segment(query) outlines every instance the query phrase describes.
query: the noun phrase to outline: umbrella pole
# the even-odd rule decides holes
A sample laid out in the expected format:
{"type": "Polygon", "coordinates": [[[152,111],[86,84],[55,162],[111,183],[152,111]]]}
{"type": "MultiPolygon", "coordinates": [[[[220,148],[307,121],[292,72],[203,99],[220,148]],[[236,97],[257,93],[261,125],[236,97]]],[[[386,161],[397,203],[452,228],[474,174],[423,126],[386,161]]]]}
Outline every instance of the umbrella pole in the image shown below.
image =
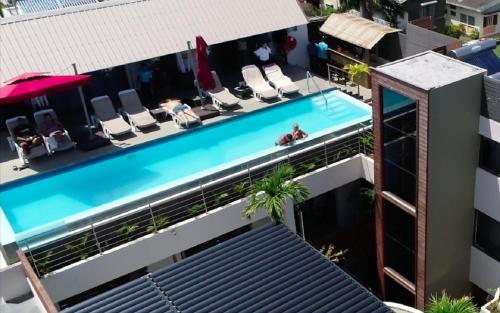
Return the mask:
{"type": "Polygon", "coordinates": [[[194,59],[192,52],[193,49],[190,41],[187,41],[189,59],[194,76],[195,80],[195,84],[197,89],[198,94],[201,104],[202,109],[205,109],[205,105],[203,96],[202,95],[201,88],[200,90],[197,74],[197,70],[195,66],[194,59]]]}
{"type": "MultiPolygon", "coordinates": [[[[86,105],[84,96],[83,91],[81,86],[79,86],[78,89],[79,94],[81,103],[82,104],[86,120],[88,130],[89,134],[89,138],[93,138],[94,135],[92,131],[92,127],[88,113],[86,105]]],[[[77,68],[75,63],[72,64],[74,71],[75,75],[79,75],[78,74],[77,68]]]]}

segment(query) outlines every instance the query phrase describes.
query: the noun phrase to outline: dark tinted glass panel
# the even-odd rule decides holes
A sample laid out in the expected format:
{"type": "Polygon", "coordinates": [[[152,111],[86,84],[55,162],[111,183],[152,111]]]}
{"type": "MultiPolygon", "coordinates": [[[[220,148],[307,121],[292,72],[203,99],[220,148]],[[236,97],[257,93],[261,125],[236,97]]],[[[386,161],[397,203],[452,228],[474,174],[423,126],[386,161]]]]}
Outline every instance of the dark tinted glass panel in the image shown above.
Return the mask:
{"type": "Polygon", "coordinates": [[[392,193],[411,204],[415,206],[416,200],[416,126],[416,103],[414,100],[385,88],[382,93],[383,99],[383,162],[384,190],[392,193]]]}
{"type": "Polygon", "coordinates": [[[389,302],[401,303],[402,304],[413,307],[415,306],[415,296],[408,290],[401,286],[390,277],[386,277],[385,280],[386,298],[385,300],[389,302]]]}
{"type": "Polygon", "coordinates": [[[488,255],[500,262],[500,222],[479,211],[476,211],[475,227],[475,231],[474,246],[481,250],[488,255]]]}
{"type": "Polygon", "coordinates": [[[393,269],[410,281],[414,283],[415,281],[415,218],[404,211],[395,206],[391,202],[384,201],[384,230],[385,234],[384,239],[384,244],[385,266],[393,269]]]}
{"type": "Polygon", "coordinates": [[[480,167],[486,170],[495,175],[500,176],[500,143],[494,141],[483,137],[481,142],[480,159],[479,163],[480,167]]]}

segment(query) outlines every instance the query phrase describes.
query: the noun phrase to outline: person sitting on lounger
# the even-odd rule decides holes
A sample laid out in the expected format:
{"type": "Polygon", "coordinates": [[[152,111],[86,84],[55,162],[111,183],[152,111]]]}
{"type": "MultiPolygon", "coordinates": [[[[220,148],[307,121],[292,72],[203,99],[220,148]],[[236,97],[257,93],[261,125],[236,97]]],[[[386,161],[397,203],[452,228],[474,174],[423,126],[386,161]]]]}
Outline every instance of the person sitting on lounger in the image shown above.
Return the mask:
{"type": "Polygon", "coordinates": [[[292,131],[293,129],[292,135],[294,140],[304,139],[308,137],[308,134],[302,130],[300,128],[298,124],[296,123],[295,122],[292,126],[292,131]]]}
{"type": "Polygon", "coordinates": [[[275,143],[275,145],[283,146],[287,145],[292,144],[294,140],[292,134],[283,134],[275,143]]]}
{"type": "Polygon", "coordinates": [[[44,119],[40,126],[40,130],[43,135],[47,137],[54,138],[59,144],[62,143],[66,140],[66,137],[64,133],[64,126],[58,121],[49,113],[45,113],[47,114],[44,114],[44,119]]]}
{"type": "Polygon", "coordinates": [[[17,143],[23,150],[26,155],[30,154],[32,148],[42,144],[43,142],[42,138],[38,135],[33,127],[22,118],[17,118],[17,126],[13,129],[13,133],[15,137],[17,143]]]}

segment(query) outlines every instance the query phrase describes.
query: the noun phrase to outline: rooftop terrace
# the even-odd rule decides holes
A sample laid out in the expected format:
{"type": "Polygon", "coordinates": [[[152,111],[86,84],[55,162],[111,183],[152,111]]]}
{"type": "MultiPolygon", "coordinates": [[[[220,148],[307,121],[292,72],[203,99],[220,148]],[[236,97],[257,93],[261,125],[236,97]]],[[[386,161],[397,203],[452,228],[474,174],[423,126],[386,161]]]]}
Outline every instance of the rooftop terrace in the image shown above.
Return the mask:
{"type": "MultiPolygon", "coordinates": [[[[0,140],[0,184],[10,182],[22,178],[59,168],[108,154],[108,153],[161,138],[166,136],[185,131],[177,128],[172,120],[169,117],[166,121],[159,123],[159,127],[146,132],[139,132],[127,137],[116,139],[112,139],[112,144],[95,150],[85,152],[77,149],[56,153],[50,156],[43,157],[32,160],[29,168],[21,170],[14,170],[19,164],[16,153],[11,151],[6,140],[0,140]]],[[[205,125],[247,113],[259,109],[273,105],[266,102],[260,102],[252,98],[240,101],[240,107],[230,111],[222,112],[219,116],[202,121],[205,125]]],[[[301,91],[294,97],[297,97],[308,94],[307,81],[305,77],[305,71],[296,67],[289,66],[284,69],[285,74],[291,77],[299,87],[301,91]]],[[[322,78],[315,76],[315,80],[321,89],[335,87],[335,85],[322,78]]],[[[241,77],[225,77],[224,81],[229,83],[228,88],[236,86],[241,77]]],[[[78,131],[78,125],[70,125],[71,119],[66,123],[63,119],[64,124],[69,130],[73,139],[75,136],[71,130],[78,131]]],[[[371,91],[361,87],[361,93],[365,99],[371,98],[371,91]]],[[[317,88],[311,82],[311,92],[317,92],[317,88]]],[[[8,136],[6,130],[0,134],[1,139],[8,136]]],[[[275,103],[277,103],[289,100],[290,99],[284,98],[275,103]]],[[[26,115],[32,114],[27,112],[26,115]]]]}
{"type": "Polygon", "coordinates": [[[376,67],[376,71],[396,78],[402,81],[420,88],[424,90],[429,90],[441,87],[474,75],[485,73],[484,69],[462,62],[431,51],[429,51],[376,67]]]}

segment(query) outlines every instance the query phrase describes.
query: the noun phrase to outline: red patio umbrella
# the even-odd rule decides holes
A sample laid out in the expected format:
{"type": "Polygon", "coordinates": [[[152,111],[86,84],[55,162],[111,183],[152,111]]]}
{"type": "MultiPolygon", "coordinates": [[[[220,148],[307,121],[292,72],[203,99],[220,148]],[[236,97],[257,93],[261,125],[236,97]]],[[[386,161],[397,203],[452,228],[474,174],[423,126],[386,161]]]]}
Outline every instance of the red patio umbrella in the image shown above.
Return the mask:
{"type": "Polygon", "coordinates": [[[21,81],[36,77],[42,76],[47,74],[50,72],[30,72],[28,73],[24,73],[16,76],[4,82],[6,84],[10,84],[21,81]]]}
{"type": "Polygon", "coordinates": [[[207,56],[207,50],[208,46],[203,37],[197,35],[196,39],[197,65],[197,78],[199,86],[204,90],[210,90],[215,88],[215,83],[211,74],[207,56]]]}
{"type": "Polygon", "coordinates": [[[0,104],[6,104],[18,102],[30,99],[36,97],[52,93],[60,92],[76,88],[91,82],[91,75],[50,76],[41,76],[40,73],[26,73],[9,80],[10,84],[0,88],[0,104]]]}

